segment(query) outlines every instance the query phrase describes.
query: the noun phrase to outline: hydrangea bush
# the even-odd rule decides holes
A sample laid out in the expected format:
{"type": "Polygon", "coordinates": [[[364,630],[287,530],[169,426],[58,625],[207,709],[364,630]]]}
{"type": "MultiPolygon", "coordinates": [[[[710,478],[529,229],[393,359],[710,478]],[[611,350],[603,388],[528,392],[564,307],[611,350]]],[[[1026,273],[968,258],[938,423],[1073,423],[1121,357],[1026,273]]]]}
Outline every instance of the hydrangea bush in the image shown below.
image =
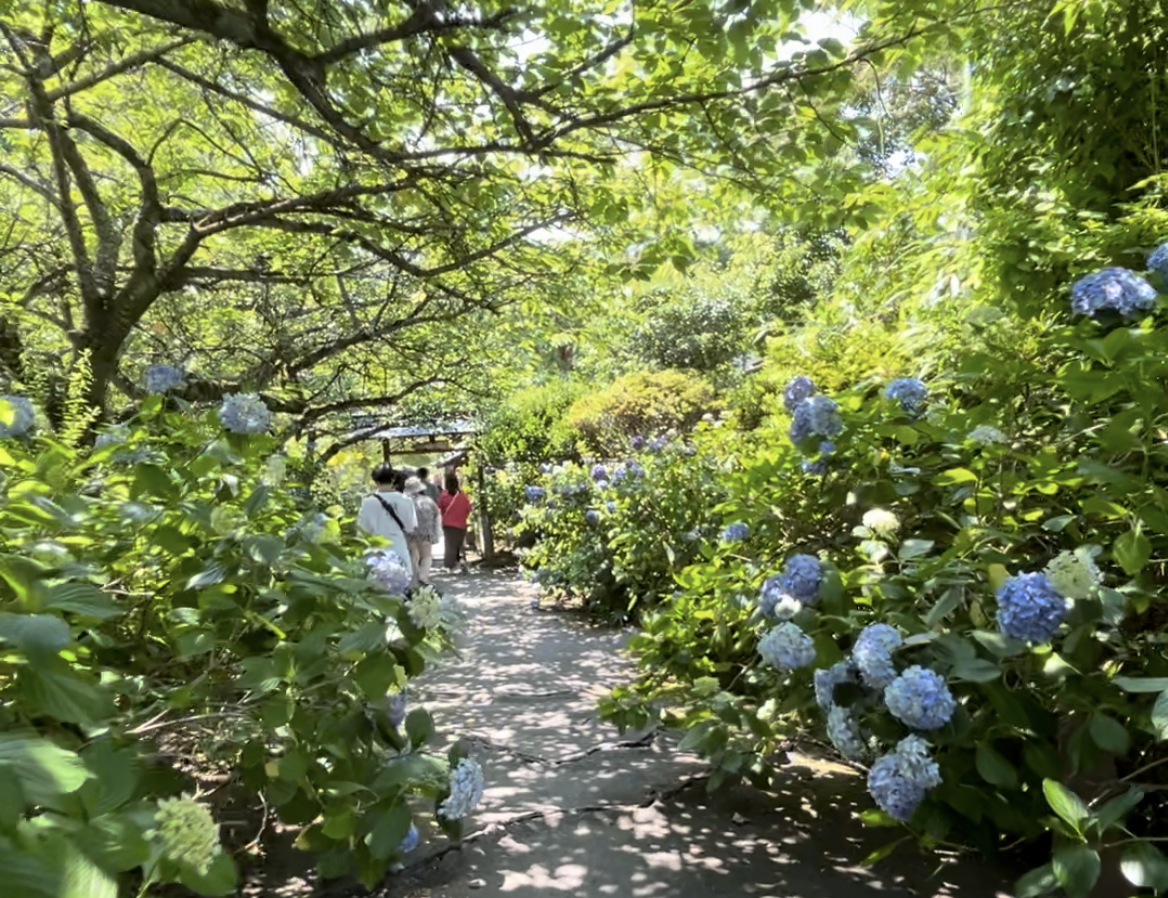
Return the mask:
{"type": "Polygon", "coordinates": [[[1165,822],[1148,793],[1168,788],[1168,659],[1162,647],[1162,558],[1168,556],[1168,477],[1163,433],[1168,397],[1160,385],[1168,369],[1168,328],[1136,316],[1154,313],[1159,299],[1143,277],[1106,271],[1071,286],[1061,321],[1026,355],[970,351],[959,368],[931,381],[928,393],[871,379],[831,395],[790,389],[790,429],[780,416],[749,451],[738,447],[711,493],[723,495],[714,530],[702,537],[701,557],[675,573],[676,595],[644,620],[632,644],[644,674],[603,702],[603,714],[623,727],[639,727],[654,719],[687,730],[684,744],[705,754],[716,766],[713,782],[744,778],[766,787],[778,744],[793,733],[820,732],[841,756],[866,768],[873,806],[863,814],[872,823],[905,825],[926,844],[959,843],[990,853],[1055,836],[1054,855],[1019,883],[1017,896],[1090,894],[1108,857],[1119,858],[1131,885],[1168,889],[1168,861],[1151,841],[1165,822]],[[800,556],[816,559],[821,578],[810,602],[783,569],[800,556]],[[808,472],[808,447],[827,436],[834,445],[828,465],[808,472]],[[750,522],[746,545],[718,539],[721,525],[750,522]]]}
{"type": "Polygon", "coordinates": [[[315,855],[325,878],[354,873],[372,887],[413,843],[428,808],[433,825],[457,839],[461,823],[437,810],[452,801],[465,814],[479,795],[464,784],[465,749],[434,751],[434,727],[425,708],[405,706],[405,688],[423,670],[425,647],[440,641],[449,613],[417,620],[396,590],[375,582],[361,557],[368,544],[330,519],[309,532],[303,511],[287,492],[296,484],[274,485],[273,436],[224,434],[218,412],[167,411],[163,397],[149,397],[116,439],[89,450],[73,450],[43,438],[0,442],[0,530],[7,536],[0,562],[0,637],[13,672],[0,686],[6,812],[0,835],[7,887],[14,895],[66,894],[66,870],[85,869],[87,894],[116,894],[118,878],[133,871],[144,884],[177,882],[206,895],[235,893],[232,845],[222,843],[215,797],[199,798],[197,782],[157,751],[159,741],[178,738],[209,767],[206,774],[228,771],[315,855]],[[120,453],[149,445],[150,459],[130,462],[120,453]],[[214,720],[213,729],[189,728],[190,721],[214,720]]]}

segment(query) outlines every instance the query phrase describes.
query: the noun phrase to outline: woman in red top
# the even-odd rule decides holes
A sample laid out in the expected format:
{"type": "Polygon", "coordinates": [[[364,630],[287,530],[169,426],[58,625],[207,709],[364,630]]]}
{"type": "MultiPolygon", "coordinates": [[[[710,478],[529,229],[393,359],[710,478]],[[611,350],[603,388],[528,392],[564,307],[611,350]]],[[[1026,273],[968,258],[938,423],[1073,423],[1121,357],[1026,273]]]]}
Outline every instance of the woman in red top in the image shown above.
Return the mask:
{"type": "Polygon", "coordinates": [[[448,474],[445,479],[445,488],[437,501],[441,512],[445,549],[445,566],[449,572],[457,568],[465,539],[472,505],[465,493],[461,491],[456,474],[448,474]]]}

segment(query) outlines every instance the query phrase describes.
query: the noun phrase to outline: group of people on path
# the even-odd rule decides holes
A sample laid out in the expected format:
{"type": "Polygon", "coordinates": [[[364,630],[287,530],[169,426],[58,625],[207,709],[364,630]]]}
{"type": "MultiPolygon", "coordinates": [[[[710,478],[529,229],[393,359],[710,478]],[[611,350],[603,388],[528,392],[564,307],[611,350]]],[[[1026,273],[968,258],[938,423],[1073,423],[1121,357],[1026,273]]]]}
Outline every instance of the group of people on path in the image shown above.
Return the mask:
{"type": "Polygon", "coordinates": [[[430,586],[433,545],[441,540],[444,544],[444,564],[447,570],[467,569],[462,559],[472,504],[461,488],[456,473],[447,472],[442,489],[430,481],[428,468],[419,468],[414,476],[409,476],[386,463],[375,466],[371,473],[376,492],[364,498],[358,517],[357,526],[366,533],[384,538],[412,574],[412,587],[430,586]]]}

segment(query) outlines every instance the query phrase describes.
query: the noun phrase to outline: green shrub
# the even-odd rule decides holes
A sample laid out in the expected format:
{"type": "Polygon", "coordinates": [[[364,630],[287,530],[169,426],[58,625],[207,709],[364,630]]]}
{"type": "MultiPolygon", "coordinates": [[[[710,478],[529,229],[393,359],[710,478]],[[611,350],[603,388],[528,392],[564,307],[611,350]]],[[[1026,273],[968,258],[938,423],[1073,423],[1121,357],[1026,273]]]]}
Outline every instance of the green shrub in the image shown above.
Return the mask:
{"type": "Polygon", "coordinates": [[[500,467],[509,462],[520,464],[536,465],[549,459],[561,459],[575,457],[575,434],[566,420],[567,412],[585,391],[585,386],[567,380],[557,380],[546,384],[522,390],[512,395],[487,417],[476,443],[477,450],[484,463],[500,467]]]}
{"type": "Polygon", "coordinates": [[[706,414],[720,409],[722,404],[709,384],[698,376],[671,370],[635,372],[620,378],[604,390],[583,397],[572,406],[567,417],[568,425],[578,433],[583,452],[609,458],[618,456],[634,437],[688,430],[706,414]]]}
{"type": "MultiPolygon", "coordinates": [[[[0,557],[0,638],[5,644],[2,675],[0,856],[14,895],[63,895],[62,877],[82,876],[95,894],[115,894],[118,878],[180,882],[205,895],[234,892],[234,868],[205,809],[173,798],[193,785],[158,756],[161,742],[177,740],[206,766],[236,772],[243,789],[265,801],[281,824],[300,830],[299,844],[317,853],[323,877],[355,871],[368,886],[377,883],[397,857],[420,800],[437,802],[448,792],[448,765],[462,756],[427,753],[435,734],[428,713],[416,707],[399,723],[389,721],[387,698],[423,670],[425,646],[443,635],[440,621],[416,626],[403,600],[374,587],[359,556],[365,545],[325,515],[305,515],[283,486],[284,465],[272,437],[223,435],[212,412],[165,411],[153,396],[124,436],[105,441],[90,456],[43,438],[0,440],[0,527],[6,546],[0,557]]],[[[0,401],[0,421],[11,422],[11,405],[0,401]]],[[[455,837],[460,828],[437,819],[455,837]]]]}

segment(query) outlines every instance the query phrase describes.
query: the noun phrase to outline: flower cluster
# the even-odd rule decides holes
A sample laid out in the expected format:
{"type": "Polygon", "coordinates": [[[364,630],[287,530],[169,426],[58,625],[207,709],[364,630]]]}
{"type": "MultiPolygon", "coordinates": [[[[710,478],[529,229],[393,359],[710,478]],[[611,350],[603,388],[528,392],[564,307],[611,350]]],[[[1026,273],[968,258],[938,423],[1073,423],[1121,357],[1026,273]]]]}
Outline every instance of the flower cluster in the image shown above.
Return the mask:
{"type": "Polygon", "coordinates": [[[588,509],[585,514],[585,519],[588,524],[593,525],[599,524],[600,520],[600,513],[595,509],[588,509]]]}
{"type": "Polygon", "coordinates": [[[887,387],[884,394],[887,399],[897,402],[905,413],[915,417],[923,412],[928,392],[927,386],[920,380],[916,378],[899,378],[892,381],[887,387]]]}
{"type": "Polygon", "coordinates": [[[997,590],[997,622],[1000,631],[1007,636],[1035,643],[1046,643],[1054,636],[1069,610],[1067,597],[1058,592],[1044,573],[1024,573],[1008,578],[997,590]]]}
{"type": "Polygon", "coordinates": [[[398,851],[399,854],[406,854],[410,853],[416,849],[420,842],[420,834],[415,824],[411,823],[409,830],[399,846],[398,851]]]}
{"type": "Polygon", "coordinates": [[[1128,269],[1120,267],[1109,267],[1084,276],[1074,283],[1071,290],[1071,309],[1078,314],[1094,316],[1102,310],[1113,310],[1129,318],[1133,318],[1153,307],[1158,294],[1144,277],[1128,269]]]}
{"type": "Polygon", "coordinates": [[[858,683],[858,671],[854,661],[846,660],[837,663],[828,668],[816,670],[813,677],[814,688],[817,702],[823,710],[828,711],[835,706],[834,692],[837,686],[846,683],[858,683]]]}
{"type": "Polygon", "coordinates": [[[1148,257],[1146,266],[1149,271],[1155,272],[1168,279],[1168,241],[1156,247],[1148,257]]]}
{"type": "Polygon", "coordinates": [[[785,408],[790,412],[794,411],[800,404],[817,393],[816,385],[810,378],[804,375],[798,375],[787,384],[783,392],[783,400],[785,408]]]}
{"type": "Polygon", "coordinates": [[[1052,587],[1065,598],[1073,600],[1084,600],[1092,597],[1103,576],[1087,548],[1081,548],[1074,551],[1063,551],[1048,563],[1045,572],[1052,587]]]}
{"type": "Polygon", "coordinates": [[[848,708],[841,706],[833,706],[827,713],[827,734],[834,747],[846,758],[855,761],[863,760],[868,754],[858,722],[848,708]]]}
{"type": "Polygon", "coordinates": [[[634,435],[631,439],[630,443],[631,447],[634,451],[639,451],[645,447],[645,438],[640,435],[634,435]]]}
{"type": "Polygon", "coordinates": [[[1008,442],[1006,435],[999,429],[990,425],[981,424],[973,428],[968,435],[969,440],[982,444],[990,444],[995,443],[1004,444],[1008,442]]]}
{"type": "Polygon", "coordinates": [[[218,412],[219,420],[227,431],[238,434],[257,434],[267,432],[271,422],[271,412],[256,394],[229,394],[224,400],[218,412]]]}
{"type": "Polygon", "coordinates": [[[825,474],[828,468],[827,458],[835,451],[837,447],[835,443],[831,441],[820,441],[818,448],[818,457],[814,460],[804,459],[801,466],[804,473],[812,475],[820,475],[825,474]]]}
{"type": "Polygon", "coordinates": [[[792,442],[796,444],[804,443],[813,437],[832,437],[840,433],[844,427],[837,402],[826,396],[816,395],[805,400],[795,407],[789,433],[792,442]]]}
{"type": "Polygon", "coordinates": [[[467,816],[480,802],[484,788],[483,774],[480,765],[469,757],[461,759],[451,774],[450,794],[439,806],[438,813],[447,820],[458,820],[467,816]]]}
{"type": "Polygon", "coordinates": [[[372,553],[369,558],[371,575],[376,584],[390,594],[399,596],[404,595],[411,585],[412,580],[411,573],[397,553],[389,550],[372,553]]]}
{"type": "Polygon", "coordinates": [[[423,630],[432,630],[438,628],[442,622],[441,598],[432,587],[425,587],[416,591],[411,597],[407,606],[409,616],[414,625],[423,630]]]}
{"type": "Polygon", "coordinates": [[[215,858],[221,853],[218,827],[208,808],[191,796],[185,794],[178,798],[159,800],[155,817],[156,833],[165,856],[174,862],[187,864],[205,876],[215,858]]]}
{"type": "Polygon", "coordinates": [[[4,395],[0,397],[0,402],[7,405],[7,414],[0,418],[0,438],[22,437],[28,434],[32,429],[35,422],[35,408],[30,400],[25,396],[4,395]],[[11,415],[11,421],[5,421],[11,415]]]}
{"type": "Polygon", "coordinates": [[[144,373],[144,386],[146,391],[151,394],[164,394],[174,390],[182,389],[186,384],[186,378],[184,373],[181,369],[167,365],[160,364],[147,367],[144,373]]]}
{"type": "Polygon", "coordinates": [[[736,522],[727,526],[720,534],[720,540],[724,543],[735,543],[742,542],[749,538],[750,534],[750,528],[746,523],[740,522],[736,522]]]}
{"type": "Polygon", "coordinates": [[[399,692],[386,695],[385,708],[390,725],[396,728],[401,726],[405,719],[407,712],[408,703],[407,696],[404,692],[399,692]]]}
{"type": "Polygon", "coordinates": [[[781,574],[770,577],[765,581],[760,592],[759,606],[762,614],[787,621],[805,606],[814,605],[817,600],[822,574],[820,562],[815,556],[804,554],[795,554],[788,559],[781,574]]]}
{"type": "Polygon", "coordinates": [[[655,437],[648,441],[645,448],[649,451],[654,453],[663,451],[668,444],[668,440],[664,437],[655,437]]]}
{"type": "Polygon", "coordinates": [[[929,743],[919,736],[911,735],[900,741],[894,751],[879,758],[870,769],[868,780],[869,792],[884,811],[898,821],[908,822],[930,790],[940,784],[942,780],[939,767],[931,757],[929,743]]]}
{"type": "Polygon", "coordinates": [[[607,468],[602,464],[596,464],[591,470],[591,476],[594,481],[606,480],[608,476],[607,468]]]}
{"type": "Polygon", "coordinates": [[[873,689],[885,689],[898,675],[890,653],[904,642],[898,631],[888,624],[877,623],[867,626],[857,637],[853,650],[853,659],[865,685],[873,689]]]}
{"type": "Polygon", "coordinates": [[[525,494],[527,502],[533,504],[543,500],[546,496],[546,492],[541,486],[529,485],[525,487],[525,494]]]}
{"type": "Polygon", "coordinates": [[[956,708],[956,703],[943,677],[930,669],[915,665],[906,670],[885,689],[884,699],[890,713],[909,727],[922,730],[934,730],[945,726],[950,720],[956,708]]]}
{"type": "Polygon", "coordinates": [[[815,662],[816,652],[813,641],[795,623],[783,622],[766,633],[759,641],[758,651],[764,662],[770,666],[781,671],[792,670],[808,666],[815,662]]]}
{"type": "Polygon", "coordinates": [[[900,522],[896,515],[884,509],[875,508],[868,511],[863,515],[862,522],[863,526],[877,536],[889,536],[895,533],[900,527],[900,522]]]}
{"type": "Polygon", "coordinates": [[[96,437],[94,445],[95,449],[103,448],[107,446],[124,444],[129,438],[130,434],[129,426],[125,424],[116,424],[107,428],[96,437]]]}

